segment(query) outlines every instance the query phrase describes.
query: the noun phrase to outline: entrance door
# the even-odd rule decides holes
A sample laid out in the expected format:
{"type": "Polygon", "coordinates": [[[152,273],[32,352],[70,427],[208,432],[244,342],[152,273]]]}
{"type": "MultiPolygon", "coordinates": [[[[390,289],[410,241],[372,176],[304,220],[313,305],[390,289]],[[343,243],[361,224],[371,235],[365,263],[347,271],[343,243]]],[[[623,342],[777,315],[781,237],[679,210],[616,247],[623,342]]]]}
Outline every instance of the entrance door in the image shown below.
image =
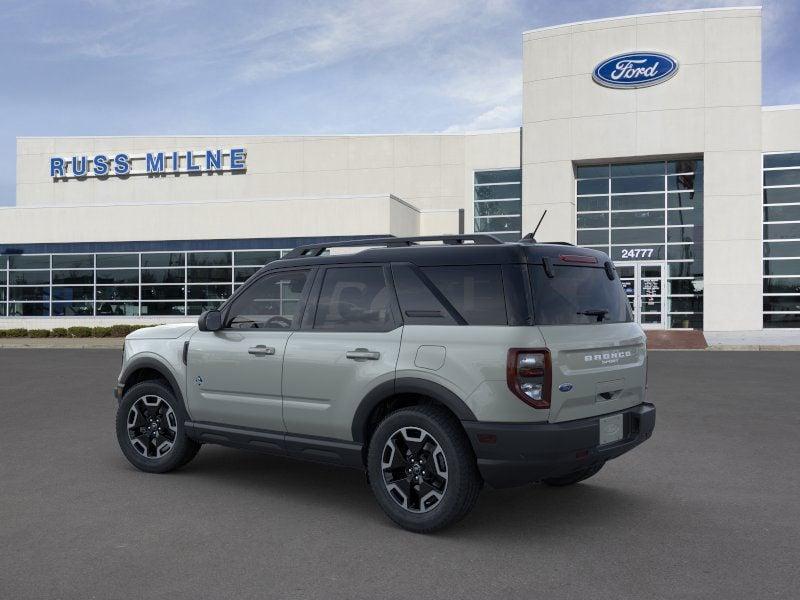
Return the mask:
{"type": "Polygon", "coordinates": [[[616,264],[617,270],[624,287],[634,315],[634,319],[645,329],[666,329],[665,304],[663,300],[663,292],[665,285],[666,264],[657,262],[626,262],[616,264]]]}

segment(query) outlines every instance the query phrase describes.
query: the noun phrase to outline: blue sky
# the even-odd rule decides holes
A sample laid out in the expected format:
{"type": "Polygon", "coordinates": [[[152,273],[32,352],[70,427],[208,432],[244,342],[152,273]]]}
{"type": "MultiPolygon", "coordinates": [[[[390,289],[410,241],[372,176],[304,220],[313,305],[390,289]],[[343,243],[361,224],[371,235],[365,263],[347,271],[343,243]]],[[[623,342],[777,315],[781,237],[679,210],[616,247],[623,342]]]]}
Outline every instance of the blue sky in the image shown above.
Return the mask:
{"type": "MultiPolygon", "coordinates": [[[[82,1],[1,0],[0,5],[0,48],[4,57],[0,95],[0,204],[15,203],[15,136],[206,134],[305,134],[450,131],[515,127],[521,123],[521,33],[528,29],[572,21],[628,14],[701,7],[751,5],[754,1],[646,0],[505,0],[487,1],[414,0],[286,1],[191,2],[186,0],[82,1]]],[[[800,3],[795,0],[764,1],[764,104],[800,103],[800,76],[795,59],[800,55],[800,3]]]]}

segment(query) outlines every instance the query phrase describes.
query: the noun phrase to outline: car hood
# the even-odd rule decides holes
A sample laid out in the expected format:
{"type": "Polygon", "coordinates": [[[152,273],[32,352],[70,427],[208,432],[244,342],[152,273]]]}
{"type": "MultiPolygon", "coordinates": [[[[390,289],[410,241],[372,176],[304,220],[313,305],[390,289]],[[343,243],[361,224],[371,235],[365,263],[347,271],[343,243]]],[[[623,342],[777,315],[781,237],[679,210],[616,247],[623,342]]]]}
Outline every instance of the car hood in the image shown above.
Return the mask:
{"type": "Polygon", "coordinates": [[[135,331],[128,335],[126,339],[176,339],[182,336],[188,332],[197,328],[196,323],[182,323],[180,324],[174,324],[162,325],[151,327],[146,327],[135,331]]]}

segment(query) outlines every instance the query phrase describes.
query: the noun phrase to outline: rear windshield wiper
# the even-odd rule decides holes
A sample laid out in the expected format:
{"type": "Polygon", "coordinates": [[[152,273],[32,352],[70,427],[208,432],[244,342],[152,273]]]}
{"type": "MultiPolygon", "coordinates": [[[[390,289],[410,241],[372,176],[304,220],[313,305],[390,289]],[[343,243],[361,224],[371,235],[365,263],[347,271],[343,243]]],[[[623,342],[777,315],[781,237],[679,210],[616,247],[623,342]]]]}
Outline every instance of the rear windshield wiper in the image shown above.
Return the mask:
{"type": "Polygon", "coordinates": [[[602,322],[605,317],[609,311],[608,309],[590,309],[586,310],[577,312],[578,315],[593,316],[597,317],[597,322],[602,322]]]}

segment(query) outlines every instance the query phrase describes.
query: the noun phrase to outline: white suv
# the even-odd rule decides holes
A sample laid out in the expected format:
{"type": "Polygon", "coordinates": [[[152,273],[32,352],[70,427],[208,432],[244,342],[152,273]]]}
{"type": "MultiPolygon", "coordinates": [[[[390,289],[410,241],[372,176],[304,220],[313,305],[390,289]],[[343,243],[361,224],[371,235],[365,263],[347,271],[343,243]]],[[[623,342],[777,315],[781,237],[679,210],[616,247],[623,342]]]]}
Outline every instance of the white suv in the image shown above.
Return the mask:
{"type": "Polygon", "coordinates": [[[504,243],[486,234],[429,238],[387,238],[300,247],[257,272],[218,309],[201,314],[198,324],[170,325],[138,330],[127,337],[115,395],[119,403],[116,425],[121,451],[134,466],[148,472],[166,472],[190,462],[204,442],[365,469],[378,502],[391,519],[406,529],[426,533],[453,523],[471,511],[483,483],[502,488],[534,482],[566,486],[596,474],[606,461],[623,454],[652,435],[656,408],[645,402],[646,350],[644,333],[632,319],[628,302],[610,259],[605,254],[564,244],[504,243]],[[340,252],[347,246],[358,250],[347,255],[340,252]]]}

